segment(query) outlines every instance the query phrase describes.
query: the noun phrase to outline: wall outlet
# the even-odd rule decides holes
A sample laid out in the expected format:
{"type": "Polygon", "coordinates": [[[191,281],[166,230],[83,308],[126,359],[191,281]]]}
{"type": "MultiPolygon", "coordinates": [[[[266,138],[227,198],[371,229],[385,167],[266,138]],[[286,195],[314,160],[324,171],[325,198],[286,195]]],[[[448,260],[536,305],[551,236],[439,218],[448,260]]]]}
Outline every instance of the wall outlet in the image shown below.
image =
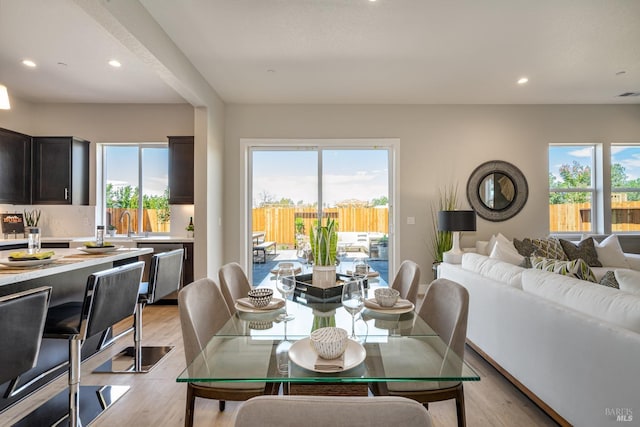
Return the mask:
{"type": "Polygon", "coordinates": [[[415,225],[415,217],[409,216],[411,217],[407,217],[407,224],[410,225],[415,225]]]}

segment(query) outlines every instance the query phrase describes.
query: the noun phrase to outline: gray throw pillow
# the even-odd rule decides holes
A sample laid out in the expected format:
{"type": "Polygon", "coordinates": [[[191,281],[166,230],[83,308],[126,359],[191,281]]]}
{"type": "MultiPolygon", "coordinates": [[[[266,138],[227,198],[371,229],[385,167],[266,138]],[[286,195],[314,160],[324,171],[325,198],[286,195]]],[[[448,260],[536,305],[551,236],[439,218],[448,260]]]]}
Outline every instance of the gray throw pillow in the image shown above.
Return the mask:
{"type": "Polygon", "coordinates": [[[514,238],[513,241],[514,246],[520,255],[525,257],[529,257],[534,255],[538,255],[542,256],[542,253],[539,253],[536,246],[532,242],[530,238],[524,238],[523,240],[519,240],[514,238]]]}
{"type": "Polygon", "coordinates": [[[600,281],[599,284],[605,286],[617,289],[619,289],[619,285],[615,277],[615,275],[614,271],[607,271],[600,281]]]}
{"type": "Polygon", "coordinates": [[[583,240],[577,245],[567,240],[559,239],[561,245],[565,253],[570,260],[582,259],[591,267],[602,267],[601,263],[598,259],[593,239],[592,238],[588,238],[583,240]]]}

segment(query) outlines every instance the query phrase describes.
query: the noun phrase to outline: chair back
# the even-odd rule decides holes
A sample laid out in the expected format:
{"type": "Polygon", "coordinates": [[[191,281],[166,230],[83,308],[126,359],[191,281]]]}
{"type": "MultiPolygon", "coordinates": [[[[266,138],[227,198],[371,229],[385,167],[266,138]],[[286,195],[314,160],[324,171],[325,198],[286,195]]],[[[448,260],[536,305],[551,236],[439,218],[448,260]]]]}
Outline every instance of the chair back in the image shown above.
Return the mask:
{"type": "Polygon", "coordinates": [[[440,278],[433,281],[428,287],[419,312],[420,317],[431,326],[434,331],[439,335],[450,350],[451,350],[463,360],[467,327],[469,300],[469,295],[467,289],[455,282],[444,278],[440,278]]]}
{"type": "Polygon", "coordinates": [[[231,317],[229,310],[219,287],[214,281],[208,278],[202,278],[182,288],[178,295],[178,304],[187,366],[191,363],[211,339],[231,317]]]}
{"type": "Polygon", "coordinates": [[[152,303],[163,298],[179,289],[181,281],[184,255],[184,249],[177,249],[167,252],[154,254],[151,261],[149,275],[149,286],[146,298],[148,303],[152,303]]]}
{"type": "Polygon", "coordinates": [[[0,357],[0,385],[16,377],[33,368],[36,364],[40,348],[51,291],[51,287],[40,287],[0,297],[0,357]]]}
{"type": "Polygon", "coordinates": [[[245,297],[252,288],[246,275],[238,263],[233,262],[222,266],[219,271],[219,278],[221,290],[229,310],[232,315],[236,313],[235,305],[235,301],[240,298],[245,297]]]}
{"type": "Polygon", "coordinates": [[[392,284],[391,288],[398,290],[400,294],[400,298],[406,299],[417,305],[417,296],[419,287],[420,275],[420,270],[418,265],[414,262],[410,260],[404,260],[401,264],[392,284]]]}
{"type": "Polygon", "coordinates": [[[80,332],[81,338],[85,339],[102,331],[134,314],[138,300],[138,292],[145,262],[139,261],[91,274],[88,279],[82,311],[80,332]]]}
{"type": "Polygon", "coordinates": [[[252,398],[241,404],[237,411],[234,426],[239,427],[251,427],[259,425],[267,427],[301,425],[308,427],[322,427],[334,425],[356,427],[382,427],[392,426],[415,427],[428,427],[432,425],[429,412],[418,402],[404,397],[377,397],[307,396],[280,395],[282,396],[261,396],[252,398]]]}

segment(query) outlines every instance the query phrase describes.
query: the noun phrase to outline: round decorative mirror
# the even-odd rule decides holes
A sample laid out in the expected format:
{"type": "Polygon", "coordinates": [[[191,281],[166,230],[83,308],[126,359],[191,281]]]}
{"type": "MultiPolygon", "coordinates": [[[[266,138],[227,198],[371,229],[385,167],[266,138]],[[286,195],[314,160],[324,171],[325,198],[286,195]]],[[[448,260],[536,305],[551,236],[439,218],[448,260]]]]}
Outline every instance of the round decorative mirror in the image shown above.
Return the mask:
{"type": "Polygon", "coordinates": [[[492,221],[504,221],[516,215],[524,206],[528,197],[528,187],[525,177],[517,167],[507,162],[497,160],[484,163],[476,168],[472,173],[467,184],[467,198],[470,204],[480,217],[492,221]]]}

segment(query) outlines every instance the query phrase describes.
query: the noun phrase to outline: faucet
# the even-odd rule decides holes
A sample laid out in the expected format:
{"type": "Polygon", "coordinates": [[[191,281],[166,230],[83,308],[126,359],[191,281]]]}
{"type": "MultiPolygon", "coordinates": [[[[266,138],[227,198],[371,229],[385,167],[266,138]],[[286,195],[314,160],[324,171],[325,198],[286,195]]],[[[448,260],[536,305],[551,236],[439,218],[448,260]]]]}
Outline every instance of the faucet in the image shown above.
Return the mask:
{"type": "Polygon", "coordinates": [[[129,211],[127,210],[126,210],[122,212],[122,213],[119,220],[121,224],[123,221],[123,219],[125,215],[128,217],[127,232],[127,237],[131,237],[132,233],[131,224],[131,215],[129,211]]]}

